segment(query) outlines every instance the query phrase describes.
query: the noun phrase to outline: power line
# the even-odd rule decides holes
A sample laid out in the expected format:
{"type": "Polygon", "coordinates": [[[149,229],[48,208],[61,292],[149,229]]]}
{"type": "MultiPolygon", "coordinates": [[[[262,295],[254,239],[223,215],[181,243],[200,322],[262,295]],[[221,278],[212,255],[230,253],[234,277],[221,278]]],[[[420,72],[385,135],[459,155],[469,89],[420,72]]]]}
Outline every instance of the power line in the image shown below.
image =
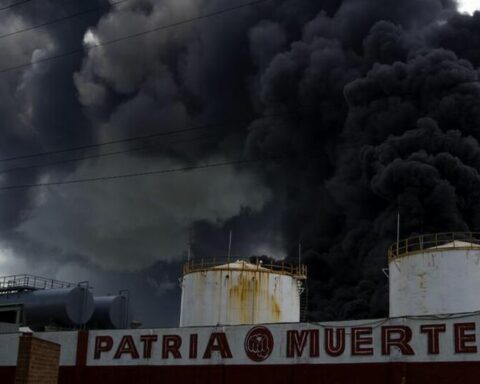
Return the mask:
{"type": "Polygon", "coordinates": [[[56,24],[73,18],[86,15],[92,13],[106,9],[110,9],[110,8],[119,4],[127,2],[132,0],[120,0],[115,2],[104,5],[91,8],[68,15],[55,19],[32,26],[25,28],[13,31],[2,35],[0,35],[0,39],[1,39],[15,35],[33,30],[44,27],[56,24]]]}
{"type": "MultiPolygon", "coordinates": [[[[229,161],[210,163],[173,168],[164,169],[152,171],[139,172],[115,175],[89,178],[84,178],[62,181],[14,185],[0,187],[0,191],[1,191],[36,188],[43,187],[75,184],[97,182],[131,178],[155,175],[161,175],[188,171],[195,170],[228,166],[231,165],[242,165],[260,162],[285,160],[293,158],[308,157],[306,156],[296,156],[291,156],[250,159],[240,159],[229,161]]],[[[311,158],[315,156],[307,156],[311,158]]]]}
{"type": "Polygon", "coordinates": [[[34,0],[22,0],[15,3],[13,3],[7,6],[1,7],[0,6],[0,11],[1,11],[13,8],[26,3],[33,1],[34,0]]]}
{"type": "MultiPolygon", "coordinates": [[[[147,146],[124,150],[114,151],[103,153],[93,155],[74,158],[52,162],[47,163],[23,166],[16,167],[0,170],[0,174],[4,174],[13,172],[17,171],[21,171],[30,169],[43,168],[52,166],[78,162],[96,158],[99,158],[123,154],[137,152],[145,152],[152,151],[159,148],[159,145],[149,145],[147,146]]],[[[216,135],[202,136],[195,138],[190,139],[176,140],[172,142],[164,143],[169,145],[183,143],[192,142],[209,139],[218,136],[218,132],[216,135]]]]}
{"type": "Polygon", "coordinates": [[[0,162],[7,162],[17,160],[21,160],[44,156],[59,154],[88,149],[96,148],[108,145],[124,143],[145,140],[160,137],[214,128],[219,128],[251,123],[254,119],[265,119],[290,116],[295,116],[302,110],[309,110],[317,107],[313,106],[298,107],[298,111],[263,115],[252,115],[248,118],[244,118],[219,122],[209,123],[202,125],[181,129],[157,132],[146,135],[134,136],[96,143],[87,144],[40,152],[23,155],[17,155],[9,157],[0,158],[0,162]]]}
{"type": "MultiPolygon", "coordinates": [[[[85,145],[31,154],[0,159],[0,161],[6,161],[30,158],[49,155],[76,151],[78,150],[99,147],[106,145],[128,142],[138,140],[153,139],[161,136],[214,128],[215,129],[235,126],[237,125],[250,123],[256,119],[266,119],[291,116],[296,116],[298,113],[291,112],[285,113],[259,115],[253,115],[248,118],[213,123],[185,129],[154,133],[149,135],[132,137],[104,142],[85,145]]],[[[106,152],[90,155],[40,164],[29,165],[0,169],[0,174],[4,174],[17,171],[40,168],[77,162],[91,159],[143,151],[149,151],[159,148],[159,145],[154,145],[148,144],[148,145],[136,148],[106,152]]],[[[192,142],[204,139],[206,137],[198,137],[194,138],[184,139],[165,143],[170,145],[173,144],[192,142]]],[[[305,106],[298,111],[310,109],[315,108],[312,106],[305,106]]],[[[215,137],[222,133],[222,132],[209,135],[215,137]]]]}
{"type": "Polygon", "coordinates": [[[115,144],[131,142],[155,138],[165,136],[196,131],[211,128],[223,127],[243,123],[250,122],[252,119],[243,119],[241,120],[233,121],[214,124],[210,124],[177,130],[172,130],[161,132],[157,132],[149,135],[135,136],[126,138],[107,141],[103,142],[71,147],[48,151],[33,153],[32,154],[0,158],[0,162],[4,162],[16,160],[21,160],[44,156],[64,153],[88,149],[97,148],[103,146],[115,144]]]}
{"type": "Polygon", "coordinates": [[[157,27],[121,37],[115,39],[103,41],[96,44],[91,44],[78,49],[76,49],[59,54],[46,57],[42,59],[39,59],[34,62],[28,62],[18,65],[1,69],[0,68],[0,73],[4,73],[24,68],[31,67],[31,66],[52,61],[88,51],[98,48],[114,44],[153,33],[187,24],[209,18],[217,16],[266,2],[271,0],[258,0],[232,7],[226,8],[209,13],[173,23],[157,27]]]}

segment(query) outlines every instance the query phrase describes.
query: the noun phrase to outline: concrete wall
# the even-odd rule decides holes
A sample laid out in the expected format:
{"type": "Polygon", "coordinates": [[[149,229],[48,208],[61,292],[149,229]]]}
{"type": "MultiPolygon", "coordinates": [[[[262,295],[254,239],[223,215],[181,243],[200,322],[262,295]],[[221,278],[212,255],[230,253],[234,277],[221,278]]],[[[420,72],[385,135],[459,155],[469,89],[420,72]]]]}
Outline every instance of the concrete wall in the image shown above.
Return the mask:
{"type": "MultiPolygon", "coordinates": [[[[476,384],[480,375],[480,314],[472,313],[441,318],[433,317],[384,319],[319,323],[277,324],[235,326],[167,328],[159,329],[111,330],[40,333],[34,336],[61,343],[59,384],[156,384],[160,383],[191,384],[246,384],[312,384],[406,384],[411,383],[460,384],[476,384]]],[[[15,362],[8,350],[16,352],[19,342],[18,334],[0,335],[0,384],[14,384],[15,362]]],[[[18,373],[23,371],[19,363],[18,373]]],[[[19,349],[24,350],[26,344],[19,349]]]]}

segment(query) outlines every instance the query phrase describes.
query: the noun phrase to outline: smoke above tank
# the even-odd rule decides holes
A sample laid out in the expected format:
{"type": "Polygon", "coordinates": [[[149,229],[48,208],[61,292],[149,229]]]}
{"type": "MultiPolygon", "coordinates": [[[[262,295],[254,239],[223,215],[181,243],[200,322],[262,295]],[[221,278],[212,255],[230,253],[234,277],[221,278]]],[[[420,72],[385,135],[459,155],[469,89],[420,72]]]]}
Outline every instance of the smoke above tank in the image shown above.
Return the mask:
{"type": "MultiPolygon", "coordinates": [[[[202,188],[201,199],[196,186],[212,186],[215,180],[238,179],[235,167],[216,175],[206,172],[179,192],[139,181],[125,188],[102,186],[103,195],[86,188],[53,196],[45,202],[32,191],[6,195],[1,218],[2,236],[24,234],[26,238],[10,236],[14,247],[28,253],[37,248],[61,249],[64,253],[109,268],[141,268],[156,261],[159,233],[181,233],[195,202],[213,212],[194,215],[195,253],[206,257],[224,250],[219,233],[232,226],[245,255],[251,254],[247,244],[264,242],[293,258],[301,241],[304,261],[309,265],[310,320],[319,320],[386,316],[388,305],[387,282],[380,270],[387,265],[385,250],[395,237],[396,215],[401,211],[403,236],[449,230],[476,230],[480,223],[479,183],[480,95],[479,69],[480,13],[465,16],[456,12],[454,0],[280,0],[200,23],[166,31],[110,49],[89,49],[68,72],[58,60],[43,71],[34,71],[2,99],[5,132],[4,149],[21,147],[28,153],[40,144],[18,134],[36,126],[46,148],[61,146],[76,137],[125,137],[151,133],[161,127],[179,127],[232,120],[240,116],[261,116],[246,127],[225,126],[214,140],[201,141],[187,135],[183,145],[131,156],[153,166],[156,158],[201,162],[242,153],[253,159],[282,158],[286,161],[268,161],[242,167],[261,181],[222,188],[202,188]],[[64,99],[78,101],[75,110],[87,110],[88,124],[72,113],[59,120],[56,112],[64,99]],[[70,200],[76,195],[86,206],[106,212],[95,220],[84,220],[70,200]],[[100,248],[88,248],[83,241],[122,222],[121,231],[103,238],[100,248]],[[76,89],[67,95],[51,84],[65,84],[73,78],[76,89]],[[164,199],[163,215],[153,214],[159,208],[150,202],[164,199]],[[25,125],[15,125],[18,116],[35,117],[25,125]],[[269,190],[253,203],[251,191],[269,190]],[[242,195],[232,204],[230,189],[242,195]],[[193,194],[179,203],[176,197],[188,192],[193,194]],[[68,132],[55,121],[67,121],[68,132]],[[23,220],[30,224],[12,232],[23,220]],[[37,95],[17,99],[11,95],[37,95]],[[217,201],[224,203],[219,215],[217,201]],[[158,200],[158,189],[166,194],[158,200]],[[63,216],[52,219],[52,212],[63,216]]],[[[86,42],[105,41],[124,34],[125,19],[133,29],[156,26],[198,13],[193,1],[184,7],[176,0],[144,0],[110,8],[84,35],[86,42]]],[[[201,7],[206,12],[231,6],[227,0],[205,0],[201,7]]],[[[181,255],[183,244],[175,239],[163,254],[172,259],[181,255]]],[[[38,170],[21,182],[28,184],[49,176],[38,170]]],[[[51,47],[66,47],[51,28],[51,47]]],[[[17,183],[14,176],[5,174],[6,182],[17,183]]]]}
{"type": "MultiPolygon", "coordinates": [[[[132,74],[132,64],[117,51],[91,51],[75,80],[87,108],[105,107],[116,129],[130,132],[138,126],[123,123],[153,117],[146,123],[160,125],[166,121],[227,120],[247,113],[261,115],[244,130],[226,127],[214,143],[169,149],[177,158],[202,160],[213,154],[222,156],[240,148],[249,158],[288,158],[284,161],[263,162],[250,168],[273,193],[264,207],[245,208],[231,218],[218,221],[200,218],[193,224],[195,235],[194,253],[206,257],[223,252],[220,233],[230,226],[244,237],[238,243],[265,241],[283,249],[293,258],[300,241],[311,272],[309,288],[312,320],[384,316],[388,307],[387,282],[380,270],[386,266],[386,248],[395,237],[395,216],[400,210],[404,234],[468,228],[478,224],[476,189],[472,183],[478,166],[467,147],[477,147],[478,76],[475,60],[476,16],[460,19],[455,12],[455,2],[435,0],[381,1],[282,1],[246,11],[224,22],[185,30],[184,34],[167,34],[157,47],[164,55],[141,56],[145,64],[132,74]],[[110,108],[87,92],[93,87],[130,101],[110,108]],[[461,45],[454,42],[466,30],[471,31],[461,45]],[[457,168],[469,179],[454,177],[457,168]],[[149,79],[148,93],[143,79],[149,79]]],[[[100,40],[114,34],[125,14],[151,21],[164,14],[156,2],[147,2],[152,5],[151,15],[132,6],[113,11],[89,32],[100,40]]],[[[166,1],[161,4],[175,15],[175,2],[166,1]]],[[[207,6],[225,6],[226,1],[206,1],[207,6]]],[[[204,184],[209,185],[214,177],[205,175],[204,184]]],[[[139,47],[131,47],[130,53],[138,52],[139,47]]],[[[251,252],[244,245],[240,251],[251,252]]]]}

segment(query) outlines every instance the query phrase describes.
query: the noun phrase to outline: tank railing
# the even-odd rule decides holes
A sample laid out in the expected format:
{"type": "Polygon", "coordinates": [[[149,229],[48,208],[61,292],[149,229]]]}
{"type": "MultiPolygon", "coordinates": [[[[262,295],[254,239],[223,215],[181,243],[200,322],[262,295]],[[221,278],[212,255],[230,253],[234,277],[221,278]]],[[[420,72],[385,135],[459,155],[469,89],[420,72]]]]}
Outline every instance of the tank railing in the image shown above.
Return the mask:
{"type": "Polygon", "coordinates": [[[33,275],[23,274],[21,275],[16,275],[4,276],[0,277],[0,293],[4,292],[8,292],[24,290],[51,289],[66,288],[74,287],[77,285],[72,283],[51,279],[33,275]]]}
{"type": "Polygon", "coordinates": [[[431,250],[437,248],[444,250],[451,249],[480,249],[480,233],[474,232],[451,232],[447,233],[428,234],[409,238],[401,240],[397,243],[395,243],[389,247],[388,254],[389,260],[393,260],[413,253],[417,253],[426,250],[431,250]]]}
{"type": "MultiPolygon", "coordinates": [[[[225,269],[230,270],[238,270],[238,268],[230,268],[230,264],[239,261],[243,261],[254,267],[259,271],[266,269],[279,274],[284,274],[293,276],[299,279],[305,279],[307,275],[307,265],[296,265],[284,262],[274,263],[263,263],[260,259],[253,262],[249,259],[243,258],[235,258],[214,258],[204,259],[202,258],[190,260],[183,265],[183,273],[184,275],[189,273],[209,270],[216,267],[225,266],[225,269]]],[[[254,268],[248,268],[247,271],[254,271],[254,268]]]]}

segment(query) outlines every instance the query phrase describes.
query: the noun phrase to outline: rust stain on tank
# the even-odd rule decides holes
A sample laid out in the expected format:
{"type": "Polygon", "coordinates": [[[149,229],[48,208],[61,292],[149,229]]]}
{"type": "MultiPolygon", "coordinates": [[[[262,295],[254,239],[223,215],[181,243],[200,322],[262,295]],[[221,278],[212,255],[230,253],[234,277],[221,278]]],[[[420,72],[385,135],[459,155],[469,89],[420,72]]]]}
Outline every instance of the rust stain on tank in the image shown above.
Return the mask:
{"type": "Polygon", "coordinates": [[[265,319],[265,314],[268,322],[280,321],[281,317],[281,308],[274,295],[269,290],[271,274],[257,271],[242,271],[230,281],[233,285],[229,288],[229,301],[228,310],[237,315],[240,322],[245,324],[258,322],[261,319],[265,319]]]}
{"type": "Polygon", "coordinates": [[[271,295],[272,309],[272,316],[273,314],[274,321],[280,321],[281,317],[281,310],[280,306],[276,300],[274,295],[271,295]]]}

